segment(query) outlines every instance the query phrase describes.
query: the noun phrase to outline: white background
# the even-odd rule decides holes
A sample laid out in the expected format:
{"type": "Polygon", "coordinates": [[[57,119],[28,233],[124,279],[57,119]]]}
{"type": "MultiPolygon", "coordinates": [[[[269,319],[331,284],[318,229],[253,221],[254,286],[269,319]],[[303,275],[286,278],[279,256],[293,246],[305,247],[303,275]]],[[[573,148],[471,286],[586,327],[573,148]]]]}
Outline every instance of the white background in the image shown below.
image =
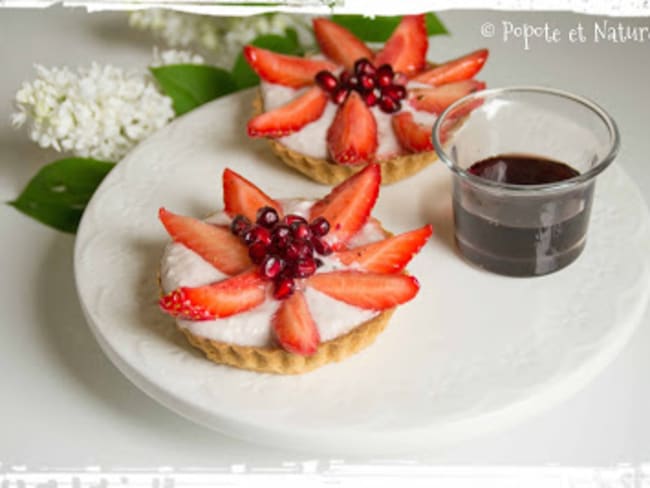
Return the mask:
{"type": "MultiPolygon", "coordinates": [[[[0,209],[0,380],[0,461],[4,467],[20,464],[35,468],[99,465],[105,468],[172,466],[181,467],[209,467],[242,464],[259,467],[280,465],[284,461],[329,460],[341,458],[336,452],[322,455],[263,448],[223,437],[183,419],[155,403],[128,382],[103,355],[84,322],[75,291],[72,269],[73,237],[55,232],[2,205],[0,209]]],[[[514,84],[544,84],[576,92],[599,101],[619,123],[623,146],[618,162],[632,175],[648,200],[650,195],[650,139],[648,131],[650,64],[650,43],[596,44],[590,40],[584,44],[534,42],[528,52],[519,41],[503,42],[500,37],[501,21],[542,25],[547,21],[565,34],[580,20],[590,31],[594,18],[569,14],[493,12],[449,12],[440,14],[453,36],[432,39],[430,59],[443,60],[483,46],[491,48],[491,58],[481,76],[492,87],[514,84]],[[497,28],[496,38],[481,38],[480,27],[490,20],[497,28]]],[[[560,406],[514,428],[436,451],[405,453],[401,458],[432,464],[571,465],[610,465],[650,461],[650,353],[650,316],[649,312],[629,345],[595,382],[560,406]]],[[[14,198],[41,164],[55,159],[58,154],[37,148],[24,132],[10,129],[11,100],[21,81],[34,77],[33,64],[77,66],[95,61],[142,69],[151,58],[152,37],[129,29],[125,14],[87,14],[80,10],[49,10],[0,10],[0,202],[14,198]]],[[[650,25],[650,20],[622,20],[626,25],[650,25]]],[[[344,459],[348,463],[369,461],[362,456],[344,459]]]]}

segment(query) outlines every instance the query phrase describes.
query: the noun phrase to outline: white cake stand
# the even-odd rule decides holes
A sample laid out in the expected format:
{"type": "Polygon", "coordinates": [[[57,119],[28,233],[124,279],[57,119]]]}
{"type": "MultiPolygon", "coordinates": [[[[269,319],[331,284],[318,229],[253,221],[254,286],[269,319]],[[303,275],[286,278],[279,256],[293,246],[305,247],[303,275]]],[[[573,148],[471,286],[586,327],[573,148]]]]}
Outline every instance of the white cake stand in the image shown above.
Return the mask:
{"type": "Polygon", "coordinates": [[[181,213],[203,216],[221,207],[221,173],[227,165],[255,182],[273,197],[318,197],[329,191],[277,162],[263,141],[248,141],[244,131],[251,91],[216,101],[182,117],[140,145],[110,173],[94,196],[85,213],[76,242],[75,267],[78,290],[88,322],[104,351],[121,371],[146,393],[180,414],[224,433],[259,443],[319,451],[381,454],[437,446],[515,423],[561,401],[596,376],[624,345],[643,315],[650,286],[650,217],[636,186],[616,164],[598,180],[588,244],[582,256],[568,268],[548,276],[527,279],[500,277],[470,266],[456,254],[453,245],[448,174],[439,163],[406,180],[382,189],[374,214],[392,231],[400,232],[432,222],[437,233],[408,269],[419,278],[422,288],[415,300],[400,308],[376,343],[356,356],[305,375],[286,377],[253,373],[216,365],[194,350],[174,328],[173,320],[158,311],[157,265],[168,237],[156,217],[160,205],[181,213]]]}

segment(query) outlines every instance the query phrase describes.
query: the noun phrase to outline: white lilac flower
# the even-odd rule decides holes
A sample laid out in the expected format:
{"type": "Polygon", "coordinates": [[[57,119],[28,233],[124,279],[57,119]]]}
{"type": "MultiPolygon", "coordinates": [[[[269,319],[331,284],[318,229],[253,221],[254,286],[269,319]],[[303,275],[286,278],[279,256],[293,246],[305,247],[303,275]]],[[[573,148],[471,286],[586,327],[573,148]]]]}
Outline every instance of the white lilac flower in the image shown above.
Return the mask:
{"type": "Polygon", "coordinates": [[[193,43],[198,43],[204,30],[212,30],[213,28],[208,17],[201,16],[182,13],[169,10],[151,9],[135,10],[130,14],[129,21],[130,25],[141,30],[150,30],[163,39],[172,47],[186,47],[193,43]]]}
{"type": "Polygon", "coordinates": [[[25,82],[15,96],[17,111],[12,117],[12,122],[17,127],[28,124],[30,132],[30,137],[42,147],[51,147],[58,151],[68,152],[77,156],[112,161],[118,161],[137,143],[164,126],[174,117],[171,99],[161,94],[148,76],[137,72],[130,72],[111,66],[101,66],[95,63],[89,68],[81,68],[76,71],[65,68],[47,68],[36,65],[37,77],[33,82],[25,82]]]}
{"type": "Polygon", "coordinates": [[[205,62],[204,58],[200,55],[188,50],[177,50],[173,49],[160,51],[156,46],[153,51],[153,59],[150,66],[155,67],[176,64],[204,64],[205,62]]]}
{"type": "Polygon", "coordinates": [[[170,47],[186,47],[190,46],[210,52],[216,58],[209,61],[229,69],[244,45],[250,42],[260,35],[269,34],[284,35],[288,27],[297,31],[299,43],[304,46],[310,46],[314,43],[310,28],[310,17],[278,13],[246,17],[214,17],[164,10],[151,9],[132,12],[130,16],[130,25],[143,30],[150,30],[165,41],[170,47]]]}

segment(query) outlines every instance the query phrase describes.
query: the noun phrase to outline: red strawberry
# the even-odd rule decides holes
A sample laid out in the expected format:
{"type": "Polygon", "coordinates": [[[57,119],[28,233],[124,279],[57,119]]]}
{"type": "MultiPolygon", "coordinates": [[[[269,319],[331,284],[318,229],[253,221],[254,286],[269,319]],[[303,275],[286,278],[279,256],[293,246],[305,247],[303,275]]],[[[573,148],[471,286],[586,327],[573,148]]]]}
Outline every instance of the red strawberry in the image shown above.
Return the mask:
{"type": "Polygon", "coordinates": [[[212,225],[190,217],[180,216],[160,207],[159,218],[174,241],[181,243],[224,273],[231,275],[237,274],[250,267],[252,263],[249,257],[247,248],[241,243],[240,239],[231,233],[229,229],[212,225]]]}
{"type": "Polygon", "coordinates": [[[268,82],[296,88],[314,84],[316,75],[319,71],[326,70],[331,71],[336,69],[336,65],[328,61],[311,59],[294,56],[280,54],[264,49],[250,45],[244,47],[244,55],[248,63],[261,78],[268,82]]]}
{"type": "Polygon", "coordinates": [[[272,324],[276,337],[282,348],[292,353],[307,356],[313,355],[317,351],[320,340],[319,332],[309,311],[306,301],[302,292],[296,292],[292,295],[283,301],[272,320],[272,324]]]}
{"type": "Polygon", "coordinates": [[[288,135],[300,129],[309,123],[319,118],[322,114],[328,102],[328,95],[318,87],[313,87],[303,94],[284,105],[273,110],[266,112],[255,117],[249,121],[247,127],[249,136],[254,137],[268,136],[271,137],[280,137],[288,135]]]}
{"type": "Polygon", "coordinates": [[[380,241],[337,253],[336,257],[345,265],[357,264],[363,271],[386,274],[397,273],[403,270],[408,263],[423,246],[432,233],[432,225],[427,225],[422,228],[391,237],[380,241]]]}
{"type": "Polygon", "coordinates": [[[489,54],[488,49],[481,49],[456,59],[447,62],[417,75],[413,80],[437,86],[444,84],[473,78],[482,68],[489,54]]]}
{"type": "Polygon", "coordinates": [[[311,210],[310,221],[323,216],[330,224],[330,230],[325,238],[335,251],[340,248],[362,228],[367,221],[374,206],[378,195],[381,178],[380,167],[376,164],[372,164],[333,188],[331,192],[313,206],[311,210]]]}
{"type": "Polygon", "coordinates": [[[251,270],[231,278],[211,284],[195,288],[183,287],[175,290],[161,298],[160,303],[161,308],[170,315],[190,320],[211,320],[216,318],[227,317],[251,309],[265,301],[267,292],[266,288],[268,284],[259,274],[256,270],[251,270]]]}
{"type": "Polygon", "coordinates": [[[428,47],[428,38],[425,20],[425,15],[419,15],[404,16],[399,24],[375,59],[375,65],[380,66],[383,64],[390,64],[395,72],[401,72],[407,75],[411,75],[423,69],[426,63],[426,55],[428,47]]]}
{"type": "Polygon", "coordinates": [[[392,127],[397,138],[403,148],[410,152],[420,152],[433,150],[432,135],[432,127],[428,127],[422,124],[416,123],[411,112],[402,112],[392,117],[392,127]]]}
{"type": "Polygon", "coordinates": [[[441,113],[451,104],[466,95],[485,88],[485,83],[480,81],[471,79],[446,84],[431,88],[417,88],[410,90],[409,97],[409,103],[416,109],[437,114],[441,113]]]}
{"type": "Polygon", "coordinates": [[[328,149],[332,159],[341,164],[356,164],[371,161],[376,151],[378,143],[377,138],[377,125],[374,116],[357,91],[351,91],[344,103],[338,110],[334,119],[327,132],[327,141],[328,149]]]}
{"type": "Polygon", "coordinates": [[[308,285],[335,299],[361,308],[375,310],[384,310],[404,303],[413,298],[419,289],[419,284],[414,277],[402,274],[395,275],[367,273],[355,271],[338,271],[329,273],[317,274],[309,278],[308,285]]]}
{"type": "Polygon", "coordinates": [[[223,174],[223,195],[225,207],[225,211],[229,216],[244,215],[253,223],[256,219],[257,210],[264,207],[272,207],[281,215],[281,210],[278,204],[255,185],[230,169],[226,168],[223,174]]]}
{"type": "Polygon", "coordinates": [[[316,39],[323,53],[329,58],[349,70],[353,69],[355,61],[362,58],[368,58],[371,62],[374,56],[372,51],[359,39],[347,29],[332,21],[324,18],[318,18],[313,20],[313,28],[316,39]]]}

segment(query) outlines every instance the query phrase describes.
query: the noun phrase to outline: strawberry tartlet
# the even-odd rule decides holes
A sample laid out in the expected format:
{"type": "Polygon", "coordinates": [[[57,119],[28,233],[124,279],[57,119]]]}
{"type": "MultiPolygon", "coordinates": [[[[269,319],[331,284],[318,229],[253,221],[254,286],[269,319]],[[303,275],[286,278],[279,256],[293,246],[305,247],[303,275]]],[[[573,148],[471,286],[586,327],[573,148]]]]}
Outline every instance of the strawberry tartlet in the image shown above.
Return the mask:
{"type": "Polygon", "coordinates": [[[307,58],[278,54],[249,44],[244,49],[244,55],[249,64],[262,80],[254,105],[255,115],[247,124],[248,136],[268,138],[273,152],[287,164],[319,182],[329,184],[339,183],[370,163],[379,163],[384,183],[391,183],[411,175],[436,160],[431,134],[432,127],[438,115],[453,102],[465,95],[484,88],[485,83],[473,79],[485,63],[489,51],[482,49],[440,65],[427,62],[428,39],[424,14],[404,17],[381,50],[374,52],[347,29],[326,18],[313,19],[313,28],[321,53],[307,58]]]}
{"type": "Polygon", "coordinates": [[[161,310],[176,318],[177,325],[192,345],[202,350],[211,361],[255,371],[285,374],[302,373],[348,356],[370,344],[385,327],[395,307],[412,299],[420,289],[417,280],[404,271],[406,265],[427,241],[433,231],[429,225],[395,236],[388,234],[370,214],[378,195],[381,176],[379,165],[372,164],[337,186],[321,200],[274,200],[248,180],[227,168],[223,175],[224,209],[205,220],[178,215],[161,207],[159,217],[172,239],[165,249],[160,271],[160,281],[163,293],[160,303],[161,310]]]}

